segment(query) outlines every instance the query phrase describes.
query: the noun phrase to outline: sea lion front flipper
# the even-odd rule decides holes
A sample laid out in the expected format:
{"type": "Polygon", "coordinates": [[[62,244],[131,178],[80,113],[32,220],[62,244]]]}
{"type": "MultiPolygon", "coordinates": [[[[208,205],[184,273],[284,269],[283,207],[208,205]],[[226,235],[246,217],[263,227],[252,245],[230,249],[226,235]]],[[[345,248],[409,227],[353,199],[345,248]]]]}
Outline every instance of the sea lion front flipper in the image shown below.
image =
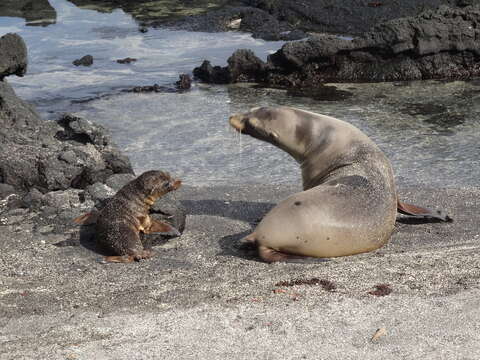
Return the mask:
{"type": "Polygon", "coordinates": [[[397,211],[402,214],[408,215],[421,218],[427,218],[438,219],[445,222],[450,222],[454,220],[451,217],[439,210],[434,211],[426,208],[420,207],[416,205],[405,203],[397,200],[397,211]]]}
{"type": "Polygon", "coordinates": [[[149,228],[144,230],[145,235],[146,234],[155,233],[164,233],[169,235],[180,236],[181,234],[176,228],[169,224],[165,222],[159,220],[151,219],[151,224],[149,228]]]}
{"type": "Polygon", "coordinates": [[[259,244],[258,251],[259,255],[264,261],[269,263],[276,262],[301,263],[307,264],[311,263],[315,263],[324,262],[329,260],[325,258],[318,258],[306,256],[296,255],[281,252],[265,246],[259,244]]]}
{"type": "Polygon", "coordinates": [[[105,256],[103,259],[102,263],[130,263],[134,261],[135,260],[133,255],[124,255],[120,256],[105,256]]]}
{"type": "Polygon", "coordinates": [[[82,215],[73,219],[73,222],[80,225],[88,225],[96,223],[98,218],[99,212],[95,210],[94,210],[90,212],[82,215]]]}

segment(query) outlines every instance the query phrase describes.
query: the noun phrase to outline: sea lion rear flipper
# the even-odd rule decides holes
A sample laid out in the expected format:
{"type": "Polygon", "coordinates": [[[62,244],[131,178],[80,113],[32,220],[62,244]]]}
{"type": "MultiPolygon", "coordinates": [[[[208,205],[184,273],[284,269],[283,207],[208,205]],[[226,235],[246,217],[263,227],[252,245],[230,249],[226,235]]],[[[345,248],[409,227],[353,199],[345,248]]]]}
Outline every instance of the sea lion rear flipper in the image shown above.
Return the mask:
{"type": "Polygon", "coordinates": [[[73,219],[73,222],[80,225],[88,225],[96,223],[98,218],[98,211],[93,210],[93,211],[90,212],[82,215],[73,219]]]}
{"type": "Polygon", "coordinates": [[[153,233],[164,233],[170,235],[176,236],[180,236],[181,234],[176,228],[169,224],[165,222],[158,220],[152,219],[151,222],[151,226],[147,229],[144,230],[144,233],[148,234],[153,233]]]}
{"type": "Polygon", "coordinates": [[[433,211],[429,209],[406,203],[397,200],[397,211],[402,214],[408,215],[421,218],[427,218],[438,219],[442,221],[450,222],[454,220],[446,214],[440,210],[433,211]]]}
{"type": "Polygon", "coordinates": [[[310,263],[315,263],[324,262],[329,260],[325,258],[318,258],[298,255],[294,255],[286,253],[281,252],[265,246],[260,245],[258,248],[259,255],[264,261],[269,263],[276,262],[301,263],[307,264],[310,263]]]}

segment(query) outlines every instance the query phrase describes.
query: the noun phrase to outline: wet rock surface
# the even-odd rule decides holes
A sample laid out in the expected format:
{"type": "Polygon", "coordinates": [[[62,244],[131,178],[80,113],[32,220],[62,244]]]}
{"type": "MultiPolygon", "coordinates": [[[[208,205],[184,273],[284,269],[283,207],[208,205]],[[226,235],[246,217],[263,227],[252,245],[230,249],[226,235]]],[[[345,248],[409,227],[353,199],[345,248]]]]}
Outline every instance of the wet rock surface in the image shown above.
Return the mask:
{"type": "Polygon", "coordinates": [[[116,60],[117,63],[122,64],[128,64],[138,61],[136,60],[138,59],[134,58],[126,57],[128,58],[120,59],[116,60]]]}
{"type": "Polygon", "coordinates": [[[253,37],[271,41],[278,40],[294,40],[307,37],[306,33],[300,30],[292,31],[296,29],[286,22],[278,20],[267,12],[263,10],[252,7],[228,7],[218,10],[210,11],[204,14],[185,17],[184,19],[160,24],[163,26],[167,26],[190,31],[197,31],[218,32],[235,30],[252,33],[253,37]]]}
{"type": "MultiPolygon", "coordinates": [[[[67,114],[57,121],[43,121],[31,106],[16,96],[14,91],[4,78],[0,83],[0,183],[13,187],[16,192],[24,194],[34,189],[44,194],[51,191],[66,190],[70,188],[82,189],[92,183],[103,182],[114,173],[133,173],[129,160],[118,151],[103,127],[84,119],[67,114]]],[[[9,64],[3,75],[24,74],[26,66],[26,50],[23,41],[18,35],[5,36],[0,39],[0,46],[7,46],[13,41],[20,44],[1,54],[0,64],[9,64]]]]}
{"type": "Polygon", "coordinates": [[[28,62],[26,45],[22,38],[16,34],[10,33],[2,36],[0,39],[0,82],[5,77],[11,75],[23,76],[27,70],[27,64],[28,62]]]}
{"type": "Polygon", "coordinates": [[[93,57],[90,55],[86,55],[82,57],[82,58],[74,60],[72,63],[76,66],[91,66],[93,63],[93,57]]]}
{"type": "MultiPolygon", "coordinates": [[[[480,75],[480,29],[480,6],[470,6],[463,8],[453,8],[443,7],[435,11],[427,11],[415,17],[393,20],[376,26],[370,31],[351,40],[331,35],[315,35],[306,40],[286,43],[280,50],[269,56],[266,64],[252,56],[246,62],[241,58],[243,68],[254,66],[261,70],[255,73],[255,81],[273,86],[313,88],[325,82],[365,82],[411,80],[443,78],[452,79],[463,79],[480,75]]],[[[243,54],[236,52],[229,58],[227,67],[217,68],[205,63],[194,70],[194,74],[202,81],[220,83],[242,81],[242,74],[251,82],[251,72],[244,71],[239,75],[235,65],[243,54]],[[204,76],[210,73],[221,74],[222,76],[204,76]]]]}
{"type": "Polygon", "coordinates": [[[20,17],[25,19],[27,25],[34,26],[47,26],[56,23],[56,19],[57,15],[55,9],[50,4],[48,0],[2,0],[0,3],[0,16],[20,17]]]}

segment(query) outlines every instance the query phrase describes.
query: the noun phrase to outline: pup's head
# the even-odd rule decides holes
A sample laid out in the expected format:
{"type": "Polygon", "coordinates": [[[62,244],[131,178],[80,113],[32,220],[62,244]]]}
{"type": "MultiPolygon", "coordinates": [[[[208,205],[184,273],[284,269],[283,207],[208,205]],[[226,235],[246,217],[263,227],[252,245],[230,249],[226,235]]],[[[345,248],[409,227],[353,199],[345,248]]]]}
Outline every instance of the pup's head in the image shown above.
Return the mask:
{"type": "Polygon", "coordinates": [[[168,172],[161,171],[157,170],[152,170],[142,173],[138,178],[134,180],[137,188],[147,197],[156,199],[171,191],[178,189],[181,185],[181,180],[171,178],[168,172]]]}

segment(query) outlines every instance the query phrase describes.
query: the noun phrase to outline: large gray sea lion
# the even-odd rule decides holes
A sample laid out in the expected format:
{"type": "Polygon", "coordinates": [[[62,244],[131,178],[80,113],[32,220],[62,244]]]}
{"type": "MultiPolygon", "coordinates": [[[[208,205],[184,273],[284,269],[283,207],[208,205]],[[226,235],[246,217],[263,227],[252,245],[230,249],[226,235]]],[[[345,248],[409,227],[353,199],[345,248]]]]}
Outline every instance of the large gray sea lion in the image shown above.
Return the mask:
{"type": "Polygon", "coordinates": [[[232,115],[229,120],[231,126],[242,133],[270,143],[286,151],[300,164],[304,191],[293,195],[282,201],[264,217],[253,232],[243,240],[257,244],[260,257],[267,262],[287,260],[299,255],[319,258],[351,255],[371,251],[381,247],[389,240],[395,224],[397,209],[403,213],[425,217],[435,217],[445,220],[444,216],[435,214],[426,209],[398,201],[392,168],[390,162],[374,142],[353,125],[331,117],[289,107],[261,107],[242,114],[232,115]]]}

